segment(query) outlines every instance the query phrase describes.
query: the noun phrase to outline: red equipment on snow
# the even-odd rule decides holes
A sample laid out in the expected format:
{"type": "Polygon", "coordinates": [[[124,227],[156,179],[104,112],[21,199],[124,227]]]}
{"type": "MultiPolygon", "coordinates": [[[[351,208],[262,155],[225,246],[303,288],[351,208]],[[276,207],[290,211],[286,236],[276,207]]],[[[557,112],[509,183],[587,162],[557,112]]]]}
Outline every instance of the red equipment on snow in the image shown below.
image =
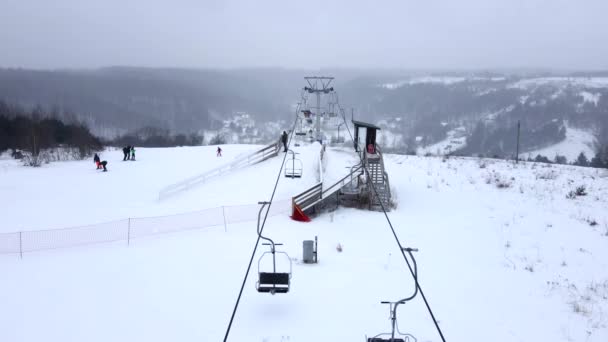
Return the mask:
{"type": "Polygon", "coordinates": [[[311,220],[302,210],[298,205],[294,205],[294,210],[292,215],[291,218],[296,221],[305,222],[310,222],[311,220]]]}

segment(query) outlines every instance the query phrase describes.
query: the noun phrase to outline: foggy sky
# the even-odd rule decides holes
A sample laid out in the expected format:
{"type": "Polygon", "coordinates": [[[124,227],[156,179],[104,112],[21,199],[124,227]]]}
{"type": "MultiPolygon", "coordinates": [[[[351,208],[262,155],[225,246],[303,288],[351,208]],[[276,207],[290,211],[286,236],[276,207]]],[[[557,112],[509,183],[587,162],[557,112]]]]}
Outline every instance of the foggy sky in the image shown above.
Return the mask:
{"type": "Polygon", "coordinates": [[[161,67],[223,68],[273,66],[292,68],[340,67],[345,68],[529,68],[592,69],[608,68],[608,0],[354,0],[268,0],[98,0],[0,0],[0,67],[51,68],[92,68],[115,65],[161,67]]]}

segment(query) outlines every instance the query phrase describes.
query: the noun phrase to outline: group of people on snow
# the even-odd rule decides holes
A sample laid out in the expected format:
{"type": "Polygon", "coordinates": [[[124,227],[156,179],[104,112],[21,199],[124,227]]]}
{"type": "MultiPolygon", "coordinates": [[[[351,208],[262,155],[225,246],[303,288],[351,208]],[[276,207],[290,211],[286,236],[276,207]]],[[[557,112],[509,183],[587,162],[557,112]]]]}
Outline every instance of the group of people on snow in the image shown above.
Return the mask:
{"type": "Polygon", "coordinates": [[[101,161],[99,155],[96,153],[95,152],[94,159],[94,163],[96,164],[97,170],[102,169],[103,169],[104,172],[107,172],[107,167],[106,169],[107,161],[104,161],[106,160],[101,161]]]}
{"type": "Polygon", "coordinates": [[[127,146],[122,148],[123,152],[124,158],[123,156],[123,161],[130,160],[135,161],[135,150],[134,146],[127,146]]]}
{"type": "MultiPolygon", "coordinates": [[[[123,150],[123,161],[130,160],[135,162],[135,150],[134,146],[130,146],[123,147],[122,152],[123,150]]],[[[95,153],[94,158],[94,162],[96,165],[98,170],[103,168],[103,172],[107,171],[106,164],[107,166],[107,161],[101,161],[97,153],[95,153]]],[[[287,152],[288,133],[284,130],[280,138],[284,148],[284,152],[287,152]]],[[[222,149],[218,145],[216,154],[217,158],[222,156],[222,149]]]]}
{"type": "MultiPolygon", "coordinates": [[[[127,146],[122,148],[123,154],[123,161],[129,160],[134,161],[135,161],[135,150],[134,146],[127,146]]],[[[94,162],[96,165],[96,169],[98,170],[103,169],[104,172],[107,172],[107,167],[108,162],[105,160],[102,161],[97,153],[95,153],[94,156],[94,162]]]]}

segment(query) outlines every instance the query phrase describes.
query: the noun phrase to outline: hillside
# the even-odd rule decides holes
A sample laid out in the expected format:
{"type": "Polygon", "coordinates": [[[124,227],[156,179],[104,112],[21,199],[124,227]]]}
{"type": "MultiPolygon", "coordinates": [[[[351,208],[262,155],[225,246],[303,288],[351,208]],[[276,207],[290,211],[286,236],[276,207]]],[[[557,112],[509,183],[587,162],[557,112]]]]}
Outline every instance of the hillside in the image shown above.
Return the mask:
{"type": "MultiPolygon", "coordinates": [[[[0,101],[32,107],[39,105],[60,113],[67,112],[89,124],[97,135],[108,137],[149,126],[180,133],[216,131],[225,128],[223,134],[228,137],[242,135],[240,139],[229,139],[235,143],[252,143],[250,131],[263,131],[271,123],[291,120],[295,103],[302,101],[296,93],[305,86],[303,76],[323,74],[336,76],[333,84],[339,91],[340,102],[347,115],[352,111],[358,119],[379,123],[391,138],[383,146],[402,153],[420,151],[435,153],[450,145],[450,152],[468,156],[477,155],[511,158],[516,151],[517,121],[521,124],[520,152],[531,153],[565,143],[570,145],[570,136],[566,131],[570,128],[586,134],[586,152],[608,143],[608,80],[604,73],[588,74],[552,74],[504,72],[418,72],[398,70],[308,70],[262,69],[208,70],[112,67],[92,70],[66,70],[44,71],[0,69],[0,101]],[[252,126],[235,126],[230,123],[244,113],[253,120],[252,126]]],[[[336,112],[334,104],[323,103],[322,112],[336,112]]],[[[579,149],[581,142],[577,141],[574,148],[579,149]]],[[[565,147],[559,146],[549,152],[565,147]]]]}
{"type": "MultiPolygon", "coordinates": [[[[48,229],[130,217],[165,215],[238,204],[225,214],[230,223],[212,222],[207,215],[179,216],[137,221],[157,225],[158,230],[189,227],[183,231],[109,243],[26,253],[21,261],[17,255],[0,255],[0,269],[6,276],[0,284],[2,307],[0,318],[3,340],[12,341],[218,341],[222,339],[256,238],[255,227],[256,201],[269,199],[281,159],[277,158],[227,174],[174,198],[157,202],[157,190],[170,183],[204,171],[256,148],[252,146],[226,146],[221,161],[212,147],[138,150],[138,162],[120,162],[120,151],[106,151],[102,157],[110,161],[108,173],[96,172],[91,161],[54,163],[36,169],[24,168],[7,159],[0,160],[0,195],[4,233],[30,229],[48,229]]],[[[608,176],[606,170],[530,163],[515,164],[489,159],[424,157],[387,155],[385,161],[398,207],[389,213],[403,246],[417,247],[421,284],[448,341],[606,341],[608,337],[608,274],[608,176]],[[567,198],[568,192],[585,185],[586,195],[567,198]]],[[[264,232],[283,244],[293,263],[292,289],[288,294],[271,296],[255,292],[257,258],[265,249],[259,250],[230,334],[230,341],[316,341],[357,340],[389,330],[388,311],[380,300],[396,300],[409,294],[413,285],[382,213],[343,208],[315,217],[311,223],[294,222],[288,217],[290,196],[315,182],[315,164],[307,160],[302,180],[281,178],[276,198],[278,209],[270,218],[264,232]],[[319,237],[319,265],[302,265],[302,240],[319,237]]],[[[419,297],[399,309],[399,330],[413,334],[421,341],[441,341],[419,297]]],[[[349,160],[344,152],[328,149],[329,161],[349,160]]],[[[342,164],[327,165],[326,173],[341,174],[342,164]]],[[[111,222],[99,229],[115,229],[111,222]]]]}

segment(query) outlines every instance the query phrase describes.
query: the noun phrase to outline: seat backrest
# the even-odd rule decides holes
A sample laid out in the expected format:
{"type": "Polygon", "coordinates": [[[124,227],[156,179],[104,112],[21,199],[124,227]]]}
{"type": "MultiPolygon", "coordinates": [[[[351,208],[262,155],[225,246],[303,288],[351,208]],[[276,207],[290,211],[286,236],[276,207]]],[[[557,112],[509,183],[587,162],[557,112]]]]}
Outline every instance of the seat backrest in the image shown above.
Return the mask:
{"type": "Polygon", "coordinates": [[[261,272],[259,275],[259,282],[260,284],[279,285],[289,285],[289,273],[269,273],[261,272]]]}

